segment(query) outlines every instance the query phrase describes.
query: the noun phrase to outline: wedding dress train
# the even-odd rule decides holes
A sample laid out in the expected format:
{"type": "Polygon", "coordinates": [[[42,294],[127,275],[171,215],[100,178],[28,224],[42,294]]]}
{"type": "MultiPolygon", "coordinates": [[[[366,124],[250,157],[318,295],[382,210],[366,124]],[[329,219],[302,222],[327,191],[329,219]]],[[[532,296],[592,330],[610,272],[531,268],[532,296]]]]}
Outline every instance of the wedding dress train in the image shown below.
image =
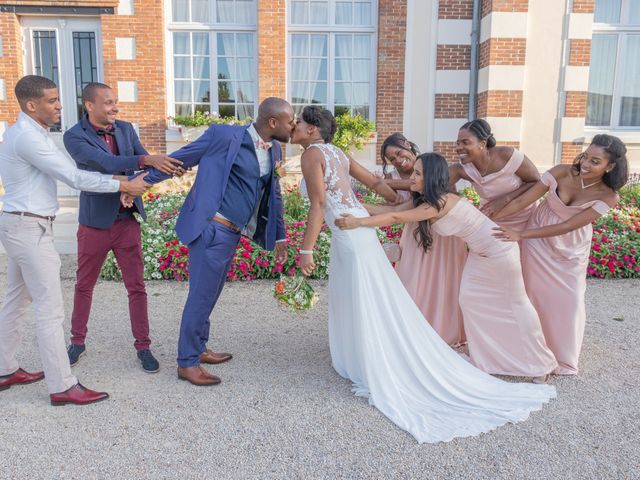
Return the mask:
{"type": "Polygon", "coordinates": [[[332,145],[314,144],[309,148],[318,148],[324,153],[326,196],[324,216],[332,231],[329,274],[329,340],[333,367],[341,376],[352,380],[354,394],[364,397],[397,425],[412,434],[418,442],[436,442],[477,435],[491,430],[508,422],[519,422],[528,418],[530,412],[539,409],[556,394],[554,386],[504,382],[477,369],[448,346],[428,323],[403,286],[381,248],[374,228],[360,228],[342,231],[333,222],[345,212],[360,217],[369,215],[354,196],[349,179],[349,161],[342,151],[332,145]]]}

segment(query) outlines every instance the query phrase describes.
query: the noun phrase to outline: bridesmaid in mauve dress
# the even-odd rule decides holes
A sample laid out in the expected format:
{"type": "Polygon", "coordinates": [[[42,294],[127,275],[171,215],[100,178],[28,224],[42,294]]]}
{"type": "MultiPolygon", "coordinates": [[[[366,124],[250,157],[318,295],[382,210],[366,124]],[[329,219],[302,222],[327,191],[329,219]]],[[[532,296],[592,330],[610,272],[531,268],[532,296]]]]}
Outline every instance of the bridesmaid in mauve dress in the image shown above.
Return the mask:
{"type": "Polygon", "coordinates": [[[592,222],[616,204],[618,200],[617,191],[626,183],[628,169],[625,145],[618,138],[604,134],[596,135],[587,150],[576,159],[573,165],[559,165],[546,172],[538,184],[506,206],[495,218],[508,216],[534,202],[548,192],[547,197],[536,207],[525,230],[521,231],[502,226],[496,236],[508,241],[520,241],[522,250],[522,266],[527,292],[540,317],[543,330],[547,343],[557,358],[559,366],[555,373],[565,375],[575,375],[578,371],[578,361],[584,334],[586,316],[584,299],[586,287],[586,270],[588,266],[592,235],[592,222]]]}
{"type": "Polygon", "coordinates": [[[419,193],[417,202],[411,202],[398,206],[376,206],[368,208],[373,216],[360,218],[349,217],[335,221],[340,228],[351,228],[413,222],[419,225],[420,247],[429,249],[434,232],[442,239],[451,236],[459,237],[469,245],[469,254],[463,270],[459,301],[464,317],[471,361],[478,368],[488,373],[515,376],[535,377],[535,381],[543,381],[558,365],[551,351],[546,345],[538,316],[526,293],[523,280],[518,245],[502,243],[492,235],[497,225],[465,199],[449,192],[449,179],[447,162],[440,154],[430,153],[418,156],[412,179],[412,190],[419,193]]]}
{"type": "Polygon", "coordinates": [[[460,179],[464,179],[472,183],[481,200],[480,207],[481,211],[494,220],[499,225],[523,230],[535,206],[532,205],[507,217],[497,220],[492,215],[501,210],[507,203],[532,187],[540,178],[537,168],[523,153],[510,146],[497,146],[488,121],[477,119],[466,123],[460,128],[456,145],[456,151],[461,161],[450,168],[451,181],[455,183],[460,179]]]}
{"type": "MultiPolygon", "coordinates": [[[[466,343],[464,332],[462,313],[458,301],[461,278],[468,251],[463,240],[454,236],[442,237],[433,233],[433,243],[428,253],[416,241],[414,233],[417,227],[417,223],[406,223],[400,241],[401,256],[395,267],[397,273],[406,289],[426,319],[443,340],[453,347],[466,343]]],[[[399,133],[394,133],[384,140],[381,149],[384,173],[389,163],[395,167],[391,172],[392,177],[386,183],[398,193],[405,202],[412,199],[409,189],[411,176],[418,152],[418,147],[399,133]]]]}

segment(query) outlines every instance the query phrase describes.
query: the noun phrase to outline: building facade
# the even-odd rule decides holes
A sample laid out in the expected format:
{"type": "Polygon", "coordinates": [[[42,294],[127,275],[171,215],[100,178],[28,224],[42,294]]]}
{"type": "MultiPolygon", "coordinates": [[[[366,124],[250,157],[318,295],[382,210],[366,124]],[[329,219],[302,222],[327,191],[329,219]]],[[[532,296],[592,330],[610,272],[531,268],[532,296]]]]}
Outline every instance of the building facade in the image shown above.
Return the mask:
{"type": "Polygon", "coordinates": [[[163,152],[172,147],[171,117],[202,111],[237,117],[255,116],[258,102],[269,95],[287,98],[298,110],[308,103],[320,104],[334,111],[360,114],[376,121],[378,144],[370,146],[374,163],[377,146],[391,132],[402,131],[425,151],[435,149],[455,161],[454,146],[458,128],[471,117],[487,118],[499,143],[513,145],[524,151],[540,169],[571,161],[597,131],[619,135],[628,144],[633,171],[640,170],[640,13],[636,0],[143,0],[14,1],[0,0],[0,134],[15,118],[19,109],[12,92],[20,76],[33,73],[50,77],[59,84],[64,107],[60,132],[72,126],[82,113],[79,98],[82,87],[92,80],[107,83],[117,90],[121,104],[121,118],[136,124],[144,144],[152,152],[163,152]]]}

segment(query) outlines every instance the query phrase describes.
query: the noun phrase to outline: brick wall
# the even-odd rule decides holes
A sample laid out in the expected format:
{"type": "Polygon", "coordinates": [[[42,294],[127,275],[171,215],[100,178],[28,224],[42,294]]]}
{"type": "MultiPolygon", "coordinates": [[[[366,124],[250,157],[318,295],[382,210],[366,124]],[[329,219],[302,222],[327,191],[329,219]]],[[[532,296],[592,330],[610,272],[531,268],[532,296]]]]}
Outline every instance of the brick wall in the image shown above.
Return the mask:
{"type": "Polygon", "coordinates": [[[15,86],[17,82],[22,75],[23,67],[23,60],[22,51],[23,45],[20,27],[17,16],[11,13],[0,13],[0,34],[2,38],[2,46],[3,54],[0,58],[0,79],[5,80],[6,96],[6,100],[0,100],[0,122],[4,121],[10,124],[14,122],[19,112],[19,105],[15,99],[14,92],[15,86]]]}
{"type": "Polygon", "coordinates": [[[471,19],[473,12],[473,2],[468,0],[440,0],[438,16],[439,19],[471,19]]]}
{"type": "Polygon", "coordinates": [[[569,65],[576,66],[590,66],[590,60],[591,40],[583,39],[570,39],[569,42],[570,47],[569,50],[569,65]]]}
{"type": "Polygon", "coordinates": [[[593,13],[595,8],[595,0],[573,0],[573,13],[593,13]]]}
{"type": "MultiPolygon", "coordinates": [[[[572,163],[577,155],[584,149],[584,122],[580,123],[580,119],[584,120],[587,112],[587,93],[584,89],[585,81],[578,85],[565,85],[565,93],[564,114],[562,120],[562,136],[559,140],[561,144],[561,155],[560,162],[565,163],[572,163]]],[[[573,32],[579,38],[569,38],[569,52],[568,67],[577,71],[582,71],[582,75],[588,75],[588,69],[590,62],[591,39],[588,38],[591,32],[573,32]]],[[[589,14],[594,12],[595,5],[593,0],[574,0],[571,15],[589,14]]]]}
{"type": "Polygon", "coordinates": [[[479,93],[477,103],[477,116],[482,118],[491,117],[521,117],[522,113],[523,92],[520,90],[491,90],[479,93]]]}
{"type": "Polygon", "coordinates": [[[380,0],[378,8],[379,12],[378,27],[378,50],[376,106],[376,121],[378,136],[378,150],[385,138],[393,132],[402,131],[403,125],[404,79],[405,64],[407,0],[380,0]]]}
{"type": "Polygon", "coordinates": [[[437,94],[435,100],[435,118],[464,118],[468,116],[468,108],[469,94],[437,94]]]}
{"type": "Polygon", "coordinates": [[[525,65],[526,43],[526,38],[491,38],[480,44],[479,69],[490,65],[525,65]]]}
{"type": "Polygon", "coordinates": [[[437,70],[469,70],[471,58],[471,45],[437,45],[437,70]]]}
{"type": "Polygon", "coordinates": [[[258,59],[259,89],[258,96],[260,101],[267,97],[273,96],[286,98],[286,0],[258,0],[258,59]]]}
{"type": "Polygon", "coordinates": [[[119,117],[124,120],[138,124],[141,141],[147,150],[154,153],[164,153],[166,149],[165,133],[167,125],[166,118],[166,93],[165,37],[163,0],[136,0],[134,4],[134,15],[102,15],[102,41],[105,83],[117,90],[118,81],[137,81],[138,99],[134,102],[125,102],[121,100],[119,117]],[[134,60],[117,60],[116,55],[116,37],[136,39],[136,55],[134,60]]]}
{"type": "Polygon", "coordinates": [[[481,16],[483,17],[492,12],[528,12],[528,0],[482,0],[482,11],[481,16]]]}

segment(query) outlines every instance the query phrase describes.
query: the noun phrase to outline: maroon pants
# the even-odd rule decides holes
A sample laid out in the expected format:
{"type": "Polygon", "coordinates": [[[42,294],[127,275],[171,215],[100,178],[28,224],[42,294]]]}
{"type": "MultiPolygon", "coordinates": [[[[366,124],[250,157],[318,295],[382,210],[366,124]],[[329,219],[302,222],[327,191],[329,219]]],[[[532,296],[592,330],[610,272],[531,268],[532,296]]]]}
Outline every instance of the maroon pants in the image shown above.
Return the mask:
{"type": "Polygon", "coordinates": [[[144,283],[140,225],[134,218],[116,220],[111,229],[99,229],[80,225],[77,233],[78,249],[78,263],[73,312],[71,319],[71,343],[84,345],[87,332],[87,327],[92,301],[93,291],[108,252],[112,249],[122,273],[123,280],[128,293],[129,310],[132,332],[135,339],[134,345],[137,351],[148,349],[150,344],[147,304],[147,296],[144,283]]]}

